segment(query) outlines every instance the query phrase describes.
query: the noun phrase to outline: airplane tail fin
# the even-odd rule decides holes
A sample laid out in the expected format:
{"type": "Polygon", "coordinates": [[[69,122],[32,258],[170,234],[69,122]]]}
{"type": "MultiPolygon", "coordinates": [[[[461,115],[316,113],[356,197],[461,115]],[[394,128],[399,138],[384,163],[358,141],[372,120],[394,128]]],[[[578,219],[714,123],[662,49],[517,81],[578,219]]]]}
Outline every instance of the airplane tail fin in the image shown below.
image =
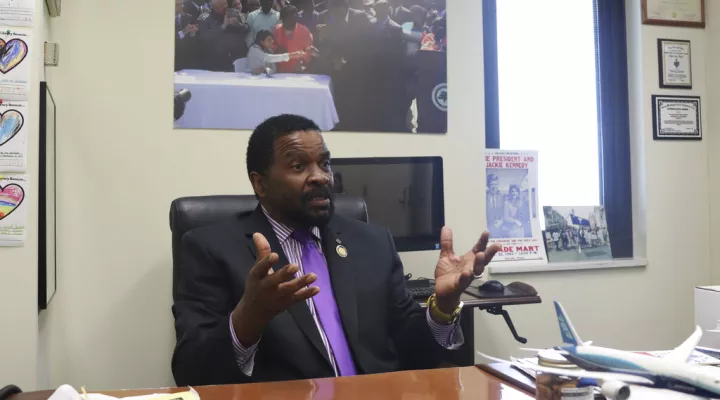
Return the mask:
{"type": "Polygon", "coordinates": [[[564,343],[577,346],[585,344],[580,338],[576,331],[572,325],[563,308],[559,302],[555,301],[554,303],[556,311],[561,335],[564,343]]]}

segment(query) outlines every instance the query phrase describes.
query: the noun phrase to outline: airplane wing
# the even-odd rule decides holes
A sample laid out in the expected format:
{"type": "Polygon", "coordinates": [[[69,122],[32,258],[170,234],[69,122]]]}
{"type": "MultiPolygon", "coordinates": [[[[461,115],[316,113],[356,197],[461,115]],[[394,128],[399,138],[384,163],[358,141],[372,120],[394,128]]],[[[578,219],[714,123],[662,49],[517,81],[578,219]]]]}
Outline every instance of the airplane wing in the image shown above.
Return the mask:
{"type": "Polygon", "coordinates": [[[514,362],[501,359],[478,352],[479,355],[492,361],[510,364],[540,372],[572,377],[596,379],[606,381],[621,381],[629,384],[650,385],[654,384],[653,380],[639,376],[621,373],[601,372],[589,371],[577,369],[572,369],[554,368],[541,366],[528,362],[516,361],[514,362]]]}
{"type": "Polygon", "coordinates": [[[694,333],[679,346],[674,349],[667,355],[662,358],[669,360],[680,363],[686,363],[692,354],[700,340],[702,336],[702,329],[697,325],[694,333]]]}

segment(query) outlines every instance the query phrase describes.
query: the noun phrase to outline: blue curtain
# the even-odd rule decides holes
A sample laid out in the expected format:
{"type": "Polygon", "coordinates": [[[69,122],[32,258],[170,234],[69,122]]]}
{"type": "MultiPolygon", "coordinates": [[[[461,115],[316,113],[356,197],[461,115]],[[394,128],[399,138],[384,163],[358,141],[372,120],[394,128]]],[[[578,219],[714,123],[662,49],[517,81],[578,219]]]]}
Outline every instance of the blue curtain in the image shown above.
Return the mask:
{"type": "Polygon", "coordinates": [[[627,64],[627,53],[624,0],[594,0],[595,22],[596,68],[599,140],[600,182],[601,201],[605,208],[609,234],[614,258],[628,258],[633,256],[631,173],[627,64]]]}

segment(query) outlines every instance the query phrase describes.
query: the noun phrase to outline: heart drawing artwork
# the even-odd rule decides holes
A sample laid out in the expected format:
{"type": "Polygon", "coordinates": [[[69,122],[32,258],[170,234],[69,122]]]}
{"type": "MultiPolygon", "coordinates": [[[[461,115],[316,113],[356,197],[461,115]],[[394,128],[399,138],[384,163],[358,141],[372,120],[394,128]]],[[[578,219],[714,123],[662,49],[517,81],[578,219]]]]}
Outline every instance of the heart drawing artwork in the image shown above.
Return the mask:
{"type": "Polygon", "coordinates": [[[24,191],[22,187],[16,184],[9,184],[4,187],[0,186],[0,220],[1,220],[8,216],[16,209],[17,209],[24,199],[24,191]]]}
{"type": "Polygon", "coordinates": [[[19,132],[22,127],[24,123],[24,117],[19,111],[15,110],[9,110],[4,113],[0,113],[0,146],[2,146],[15,136],[19,132]]]}
{"type": "Polygon", "coordinates": [[[28,47],[25,41],[16,38],[6,41],[0,38],[0,72],[6,74],[16,67],[24,60],[28,53],[28,47]]]}

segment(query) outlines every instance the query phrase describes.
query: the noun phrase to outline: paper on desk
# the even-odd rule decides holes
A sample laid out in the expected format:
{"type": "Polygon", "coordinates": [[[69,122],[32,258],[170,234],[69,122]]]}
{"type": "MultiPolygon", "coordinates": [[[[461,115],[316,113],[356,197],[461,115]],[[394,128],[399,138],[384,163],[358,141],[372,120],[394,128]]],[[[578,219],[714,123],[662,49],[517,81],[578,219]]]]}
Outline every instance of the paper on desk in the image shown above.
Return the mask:
{"type": "MultiPolygon", "coordinates": [[[[98,393],[88,393],[87,396],[82,395],[69,385],[62,385],[52,394],[48,400],[118,400],[118,398],[98,393]]],[[[200,400],[199,394],[191,387],[189,391],[169,394],[163,393],[159,393],[146,395],[122,397],[123,400],[200,400]]]]}

